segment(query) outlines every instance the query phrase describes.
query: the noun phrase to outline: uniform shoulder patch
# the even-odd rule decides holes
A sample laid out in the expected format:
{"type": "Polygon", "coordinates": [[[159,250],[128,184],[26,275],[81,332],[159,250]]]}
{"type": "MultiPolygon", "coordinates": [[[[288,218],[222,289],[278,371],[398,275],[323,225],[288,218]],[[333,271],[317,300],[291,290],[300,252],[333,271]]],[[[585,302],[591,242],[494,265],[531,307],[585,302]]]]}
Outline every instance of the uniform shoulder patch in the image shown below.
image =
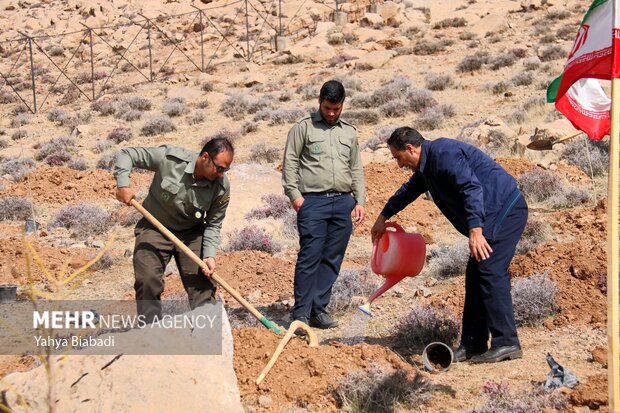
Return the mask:
{"type": "Polygon", "coordinates": [[[352,128],[356,131],[357,131],[357,127],[351,123],[343,119],[340,119],[340,120],[343,124],[348,126],[352,128]]]}
{"type": "Polygon", "coordinates": [[[198,153],[190,151],[184,148],[173,146],[166,146],[166,156],[170,156],[184,161],[191,161],[198,157],[198,153]]]}

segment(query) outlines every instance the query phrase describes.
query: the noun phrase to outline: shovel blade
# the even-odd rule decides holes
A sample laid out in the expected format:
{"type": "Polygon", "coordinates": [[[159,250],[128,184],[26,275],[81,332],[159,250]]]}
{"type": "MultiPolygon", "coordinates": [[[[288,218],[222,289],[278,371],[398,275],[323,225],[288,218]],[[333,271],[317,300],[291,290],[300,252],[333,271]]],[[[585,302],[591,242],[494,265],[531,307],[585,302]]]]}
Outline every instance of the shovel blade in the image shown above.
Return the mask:
{"type": "Polygon", "coordinates": [[[543,151],[544,150],[551,150],[554,142],[548,139],[541,139],[529,143],[527,146],[528,149],[535,150],[543,151]]]}

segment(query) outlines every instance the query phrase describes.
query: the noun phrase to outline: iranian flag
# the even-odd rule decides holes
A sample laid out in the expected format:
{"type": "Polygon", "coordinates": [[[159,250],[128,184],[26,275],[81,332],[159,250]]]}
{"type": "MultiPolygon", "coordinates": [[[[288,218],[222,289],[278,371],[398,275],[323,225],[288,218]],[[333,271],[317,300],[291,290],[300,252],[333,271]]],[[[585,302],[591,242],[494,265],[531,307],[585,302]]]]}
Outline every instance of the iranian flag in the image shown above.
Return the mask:
{"type": "Polygon", "coordinates": [[[600,140],[610,132],[610,116],[611,100],[600,85],[599,79],[608,79],[620,77],[620,53],[613,52],[620,44],[620,30],[617,25],[620,6],[616,8],[614,17],[614,0],[595,0],[592,4],[584,17],[569,55],[562,74],[552,82],[547,91],[547,102],[554,102],[557,109],[567,117],[576,128],[586,133],[591,139],[600,140]]]}

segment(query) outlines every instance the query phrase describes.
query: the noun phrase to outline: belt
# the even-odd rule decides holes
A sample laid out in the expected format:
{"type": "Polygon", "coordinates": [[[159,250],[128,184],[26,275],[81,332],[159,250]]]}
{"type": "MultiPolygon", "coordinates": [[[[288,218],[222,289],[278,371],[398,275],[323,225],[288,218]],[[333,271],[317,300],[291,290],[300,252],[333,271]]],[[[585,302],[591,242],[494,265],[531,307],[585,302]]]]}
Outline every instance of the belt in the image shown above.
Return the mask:
{"type": "Polygon", "coordinates": [[[320,197],[337,197],[343,195],[349,195],[350,193],[351,192],[346,192],[328,191],[324,191],[322,192],[314,192],[302,193],[303,198],[304,197],[309,197],[313,196],[320,197]]]}

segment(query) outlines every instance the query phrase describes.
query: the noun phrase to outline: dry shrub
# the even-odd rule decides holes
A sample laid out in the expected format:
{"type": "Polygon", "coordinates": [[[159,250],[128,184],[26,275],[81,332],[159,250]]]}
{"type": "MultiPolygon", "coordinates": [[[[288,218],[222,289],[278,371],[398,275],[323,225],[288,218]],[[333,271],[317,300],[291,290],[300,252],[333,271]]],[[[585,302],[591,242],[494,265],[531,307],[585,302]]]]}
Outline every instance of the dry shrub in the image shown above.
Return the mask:
{"type": "Polygon", "coordinates": [[[232,131],[227,128],[219,129],[216,133],[205,138],[201,144],[203,146],[208,142],[213,139],[223,138],[227,139],[231,142],[233,142],[239,137],[239,133],[234,131],[232,131]]]}
{"type": "Polygon", "coordinates": [[[48,120],[52,122],[56,122],[62,125],[66,124],[69,120],[70,119],[70,115],[64,110],[59,108],[52,108],[47,112],[47,116],[48,120]]]}
{"type": "Polygon", "coordinates": [[[139,96],[129,96],[131,97],[124,98],[121,102],[125,103],[130,108],[134,110],[141,111],[148,111],[151,109],[152,105],[151,101],[147,98],[139,96]]]}
{"type": "Polygon", "coordinates": [[[376,111],[369,109],[363,109],[359,110],[351,110],[346,112],[342,117],[346,120],[353,124],[366,125],[377,124],[380,119],[378,114],[376,111]]]}
{"type": "Polygon", "coordinates": [[[28,219],[32,217],[33,205],[29,200],[21,197],[8,197],[0,199],[0,221],[19,221],[28,219]]]}
{"type": "Polygon", "coordinates": [[[564,185],[561,192],[556,193],[548,199],[549,204],[553,207],[558,209],[571,208],[588,203],[591,199],[590,187],[582,186],[578,186],[564,185]]]}
{"type": "Polygon", "coordinates": [[[69,162],[66,166],[67,166],[72,169],[80,171],[84,171],[88,169],[88,165],[84,158],[74,158],[73,160],[69,162]]]}
{"type": "Polygon", "coordinates": [[[366,370],[354,370],[349,372],[339,381],[334,390],[334,396],[343,412],[354,413],[389,413],[417,407],[430,399],[433,387],[418,374],[413,379],[403,369],[394,369],[389,366],[373,364],[366,370]]]}
{"type": "Polygon", "coordinates": [[[255,162],[260,163],[271,163],[276,161],[280,159],[280,148],[276,146],[268,144],[264,142],[259,143],[254,145],[250,148],[250,159],[255,162]]]}
{"type": "Polygon", "coordinates": [[[98,112],[101,116],[105,116],[112,115],[117,111],[113,103],[108,99],[102,98],[95,101],[91,104],[91,109],[96,112],[98,112]]]}
{"type": "Polygon", "coordinates": [[[542,64],[540,59],[536,56],[535,56],[524,60],[523,64],[526,70],[530,71],[539,69],[541,65],[542,64]]]}
{"type": "Polygon", "coordinates": [[[48,165],[53,166],[60,166],[65,165],[72,161],[72,155],[67,152],[63,150],[52,153],[46,157],[43,162],[48,165]]]}
{"type": "Polygon", "coordinates": [[[262,196],[261,198],[263,205],[254,208],[247,213],[245,217],[247,219],[261,219],[270,218],[279,219],[284,217],[293,210],[293,209],[289,200],[285,195],[272,193],[262,196]]]}
{"type": "Polygon", "coordinates": [[[114,146],[114,143],[107,140],[103,140],[105,141],[99,141],[93,146],[92,151],[97,154],[103,153],[108,150],[114,146]]]}
{"type": "Polygon", "coordinates": [[[165,133],[171,132],[177,129],[174,124],[168,116],[159,116],[161,117],[150,118],[141,128],[141,134],[144,136],[152,136],[165,133]]]}
{"type": "Polygon", "coordinates": [[[258,125],[256,122],[252,121],[246,121],[241,125],[240,132],[242,135],[246,135],[249,133],[254,132],[258,130],[258,125]]]}
{"type": "Polygon", "coordinates": [[[523,110],[518,109],[510,113],[506,119],[507,124],[521,124],[525,122],[527,115],[527,113],[523,110]]]}
{"type": "Polygon", "coordinates": [[[20,113],[15,116],[15,117],[11,119],[10,126],[10,127],[14,128],[18,128],[25,125],[29,124],[31,120],[31,115],[27,113],[20,113]]]}
{"type": "Polygon", "coordinates": [[[548,62],[553,60],[562,59],[566,57],[567,53],[561,46],[557,45],[552,45],[541,49],[537,52],[539,57],[542,62],[548,62]]]}
{"type": "Polygon", "coordinates": [[[248,114],[253,114],[263,109],[268,109],[272,108],[272,100],[266,96],[259,98],[255,97],[244,91],[239,92],[237,91],[229,94],[227,98],[221,103],[220,111],[226,116],[236,120],[241,120],[248,114]]]}
{"type": "Polygon", "coordinates": [[[477,34],[470,32],[467,31],[460,34],[459,35],[459,39],[463,41],[467,41],[474,40],[476,37],[477,39],[477,34]]]}
{"type": "Polygon", "coordinates": [[[516,86],[528,86],[532,84],[534,80],[534,74],[531,72],[523,72],[516,75],[512,78],[512,84],[516,86]]]}
{"type": "Polygon", "coordinates": [[[20,140],[23,138],[28,136],[28,132],[27,131],[22,129],[19,129],[12,133],[11,138],[14,141],[20,140]]]}
{"type": "Polygon", "coordinates": [[[367,267],[363,269],[347,269],[341,270],[339,275],[332,288],[332,294],[328,308],[335,313],[343,312],[356,306],[354,297],[367,297],[380,286],[380,278],[373,274],[367,267]]]}
{"type": "Polygon", "coordinates": [[[409,110],[409,103],[404,100],[395,100],[386,103],[380,106],[379,110],[382,115],[388,118],[401,117],[405,116],[409,110]]]}
{"type": "Polygon", "coordinates": [[[422,306],[416,303],[409,313],[401,318],[396,325],[396,331],[394,337],[394,345],[397,349],[402,350],[407,354],[414,354],[421,353],[424,348],[429,344],[433,342],[440,342],[451,345],[455,342],[459,332],[460,324],[455,316],[447,310],[438,308],[431,306],[422,306]]]}
{"type": "Polygon", "coordinates": [[[374,136],[370,138],[362,145],[361,149],[365,149],[367,148],[373,151],[377,150],[380,144],[385,144],[391,135],[398,126],[390,125],[381,128],[375,131],[374,136]]]}
{"type": "Polygon", "coordinates": [[[275,109],[267,108],[261,110],[256,113],[253,120],[256,121],[268,121],[268,124],[272,126],[275,125],[283,125],[289,123],[294,122],[304,116],[305,110],[296,108],[292,109],[278,108],[275,109]]]}
{"type": "Polygon", "coordinates": [[[415,119],[414,124],[415,128],[419,130],[426,131],[431,131],[436,129],[441,126],[445,119],[445,112],[446,108],[452,115],[454,113],[450,111],[451,106],[445,106],[441,105],[443,106],[438,106],[429,108],[425,110],[415,119]]]}
{"type": "Polygon", "coordinates": [[[418,55],[432,55],[436,53],[444,50],[444,46],[441,42],[437,41],[430,40],[424,39],[420,39],[415,45],[412,50],[413,54],[418,55]]]}
{"type": "Polygon", "coordinates": [[[527,172],[520,176],[517,180],[520,188],[526,196],[536,202],[542,202],[547,200],[557,193],[561,193],[564,189],[564,181],[562,175],[553,171],[538,168],[527,172]]]}
{"type": "Polygon", "coordinates": [[[507,81],[503,80],[491,86],[491,90],[493,94],[502,94],[508,91],[510,87],[510,83],[507,81]]]}
{"type": "Polygon", "coordinates": [[[432,250],[429,263],[429,272],[434,278],[441,279],[445,279],[457,276],[463,274],[470,256],[469,244],[466,239],[449,246],[445,246],[432,250]]]}
{"type": "Polygon", "coordinates": [[[451,27],[462,27],[466,26],[467,22],[464,18],[460,17],[454,17],[452,18],[447,18],[442,20],[438,22],[433,25],[433,29],[441,29],[451,27]]]}
{"type": "Polygon", "coordinates": [[[557,311],[557,307],[555,297],[558,290],[555,282],[550,279],[546,274],[536,274],[526,278],[518,278],[513,281],[511,292],[515,317],[515,321],[518,326],[534,326],[540,324],[543,320],[557,311]]]}
{"type": "Polygon", "coordinates": [[[60,136],[52,139],[41,146],[35,157],[38,160],[45,160],[49,156],[55,153],[60,152],[70,152],[75,149],[77,143],[74,138],[65,136],[60,136]]]}
{"type": "Polygon", "coordinates": [[[564,148],[561,153],[560,158],[569,164],[577,166],[584,172],[590,176],[591,172],[594,176],[601,176],[607,173],[609,161],[609,144],[608,140],[602,141],[589,140],[585,135],[566,143],[564,148]],[[590,169],[590,163],[592,167],[592,172],[590,169]]]}
{"type": "Polygon", "coordinates": [[[451,75],[432,74],[428,74],[426,78],[426,88],[432,91],[440,91],[444,90],[449,87],[452,86],[453,82],[451,75]]]}
{"type": "Polygon", "coordinates": [[[540,386],[530,390],[524,390],[513,392],[509,391],[508,384],[504,382],[500,383],[491,381],[484,383],[483,392],[488,399],[483,406],[473,409],[471,413],[527,413],[549,411],[564,411],[568,406],[568,401],[566,396],[562,393],[558,391],[549,391],[540,386]]]}
{"type": "Polygon", "coordinates": [[[523,255],[540,245],[550,240],[553,236],[553,231],[551,227],[547,222],[541,220],[533,219],[527,222],[520,240],[516,247],[516,253],[519,255],[523,255]]]}
{"type": "Polygon", "coordinates": [[[117,153],[116,151],[108,151],[110,152],[103,153],[98,160],[96,164],[97,168],[109,171],[112,171],[116,163],[117,153]]]}
{"type": "Polygon", "coordinates": [[[133,136],[131,129],[124,127],[115,128],[108,134],[107,139],[116,143],[117,144],[124,142],[129,141],[133,136]]]}
{"type": "Polygon", "coordinates": [[[517,58],[513,52],[506,52],[508,53],[503,53],[497,56],[490,61],[490,68],[493,70],[499,70],[500,68],[513,66],[517,60],[517,58]]]}
{"type": "Polygon", "coordinates": [[[9,145],[8,141],[4,139],[0,139],[0,150],[7,148],[9,145]]]}
{"type": "Polygon", "coordinates": [[[457,72],[473,72],[481,69],[485,61],[482,57],[475,55],[467,56],[461,60],[458,64],[456,68],[457,72]]]}
{"type": "Polygon", "coordinates": [[[177,98],[172,98],[165,101],[162,108],[163,113],[170,117],[177,117],[182,115],[188,112],[189,110],[186,105],[184,98],[176,97],[177,98]]]}
{"type": "Polygon", "coordinates": [[[95,204],[83,203],[73,205],[69,205],[62,208],[55,214],[50,224],[51,228],[63,227],[71,230],[74,236],[81,238],[92,235],[103,234],[109,229],[111,224],[110,215],[105,209],[95,204]]]}
{"type": "Polygon", "coordinates": [[[304,84],[297,87],[295,91],[297,93],[301,95],[302,99],[306,100],[315,99],[318,97],[319,93],[320,87],[313,83],[307,83],[309,84],[304,84]]]}
{"type": "Polygon", "coordinates": [[[234,231],[228,235],[228,243],[226,247],[226,251],[239,251],[250,250],[263,251],[271,254],[282,251],[282,246],[268,233],[262,228],[255,225],[251,225],[234,231]]]}
{"type": "MultiPolygon", "coordinates": [[[[93,264],[88,268],[97,271],[111,268],[117,261],[115,257],[107,251],[93,264]]],[[[95,258],[96,254],[91,257],[91,259],[95,258]]]]}
{"type": "Polygon", "coordinates": [[[192,125],[200,124],[200,123],[204,122],[205,118],[204,114],[201,112],[200,112],[197,111],[193,113],[189,120],[189,123],[192,125]]]}
{"type": "Polygon", "coordinates": [[[548,20],[563,20],[571,16],[571,15],[570,11],[562,9],[557,9],[553,10],[549,10],[544,17],[548,20]]]}
{"type": "Polygon", "coordinates": [[[0,176],[9,175],[13,181],[18,182],[22,180],[27,174],[34,170],[36,165],[35,161],[31,158],[9,158],[11,159],[2,160],[0,163],[0,176]]]}
{"type": "Polygon", "coordinates": [[[407,94],[406,99],[409,104],[410,110],[417,113],[422,112],[423,110],[437,105],[437,101],[433,97],[431,91],[426,89],[412,89],[407,94]]]}

